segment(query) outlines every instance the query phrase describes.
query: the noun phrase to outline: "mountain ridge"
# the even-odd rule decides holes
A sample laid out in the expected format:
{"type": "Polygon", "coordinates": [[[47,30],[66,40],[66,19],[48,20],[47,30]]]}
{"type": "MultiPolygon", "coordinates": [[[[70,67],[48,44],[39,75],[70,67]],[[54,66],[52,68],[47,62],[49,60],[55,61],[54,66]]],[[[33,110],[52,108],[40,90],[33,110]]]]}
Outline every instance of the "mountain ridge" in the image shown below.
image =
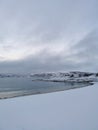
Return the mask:
{"type": "Polygon", "coordinates": [[[98,82],[98,73],[84,72],[76,71],[73,71],[69,72],[51,72],[41,73],[31,74],[30,77],[34,78],[33,81],[36,80],[48,81],[61,82],[98,82]]]}

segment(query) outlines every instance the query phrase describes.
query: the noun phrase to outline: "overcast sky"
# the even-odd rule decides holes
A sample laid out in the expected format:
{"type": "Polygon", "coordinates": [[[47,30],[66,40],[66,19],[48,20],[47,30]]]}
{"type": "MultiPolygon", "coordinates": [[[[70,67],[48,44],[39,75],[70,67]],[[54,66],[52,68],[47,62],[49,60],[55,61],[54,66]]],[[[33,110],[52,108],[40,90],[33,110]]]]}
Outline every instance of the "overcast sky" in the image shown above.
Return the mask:
{"type": "Polygon", "coordinates": [[[23,72],[27,73],[31,72],[54,71],[70,71],[74,70],[89,71],[97,71],[98,63],[98,56],[97,58],[98,52],[98,0],[40,0],[0,0],[0,72],[23,72]]]}

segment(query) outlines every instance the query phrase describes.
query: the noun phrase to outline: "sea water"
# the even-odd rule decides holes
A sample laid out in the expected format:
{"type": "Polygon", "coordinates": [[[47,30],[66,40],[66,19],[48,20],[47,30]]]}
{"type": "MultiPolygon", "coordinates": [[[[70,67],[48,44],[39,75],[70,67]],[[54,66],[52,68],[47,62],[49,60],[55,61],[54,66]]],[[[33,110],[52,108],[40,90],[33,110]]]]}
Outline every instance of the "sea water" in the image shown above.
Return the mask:
{"type": "Polygon", "coordinates": [[[58,91],[62,91],[70,89],[79,88],[91,85],[91,83],[84,82],[84,83],[68,82],[58,82],[42,81],[32,81],[32,78],[28,77],[9,77],[5,78],[0,78],[0,96],[1,100],[3,98],[7,98],[21,96],[27,95],[40,94],[54,92],[58,91]]]}

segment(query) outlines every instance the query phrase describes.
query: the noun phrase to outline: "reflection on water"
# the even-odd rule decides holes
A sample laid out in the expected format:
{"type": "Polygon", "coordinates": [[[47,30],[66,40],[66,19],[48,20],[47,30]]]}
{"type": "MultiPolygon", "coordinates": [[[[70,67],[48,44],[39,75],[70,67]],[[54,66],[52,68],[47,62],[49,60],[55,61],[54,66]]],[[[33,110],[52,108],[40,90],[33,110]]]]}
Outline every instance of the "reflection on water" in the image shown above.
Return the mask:
{"type": "Polygon", "coordinates": [[[20,77],[22,78],[0,78],[0,99],[15,97],[27,95],[41,94],[46,93],[54,92],[58,91],[62,91],[70,89],[85,87],[91,85],[92,85],[92,83],[88,83],[86,82],[82,83],[68,82],[53,82],[37,81],[32,81],[32,79],[30,78],[24,78],[20,77]]]}

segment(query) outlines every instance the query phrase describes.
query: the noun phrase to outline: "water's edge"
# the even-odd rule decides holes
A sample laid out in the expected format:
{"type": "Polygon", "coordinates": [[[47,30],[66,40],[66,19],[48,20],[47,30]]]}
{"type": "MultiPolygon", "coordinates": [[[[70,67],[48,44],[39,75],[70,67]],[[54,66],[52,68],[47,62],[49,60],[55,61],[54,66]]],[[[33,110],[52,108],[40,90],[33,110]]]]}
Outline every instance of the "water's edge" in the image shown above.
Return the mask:
{"type": "Polygon", "coordinates": [[[74,82],[51,82],[47,81],[49,82],[45,81],[32,81],[32,79],[28,78],[29,79],[25,78],[13,78],[15,79],[11,78],[10,79],[8,78],[4,79],[0,79],[0,99],[4,99],[16,97],[31,95],[42,94],[55,92],[69,90],[69,89],[73,89],[85,87],[93,85],[93,83],[87,82],[81,83],[83,82],[78,83],[74,82]]]}

